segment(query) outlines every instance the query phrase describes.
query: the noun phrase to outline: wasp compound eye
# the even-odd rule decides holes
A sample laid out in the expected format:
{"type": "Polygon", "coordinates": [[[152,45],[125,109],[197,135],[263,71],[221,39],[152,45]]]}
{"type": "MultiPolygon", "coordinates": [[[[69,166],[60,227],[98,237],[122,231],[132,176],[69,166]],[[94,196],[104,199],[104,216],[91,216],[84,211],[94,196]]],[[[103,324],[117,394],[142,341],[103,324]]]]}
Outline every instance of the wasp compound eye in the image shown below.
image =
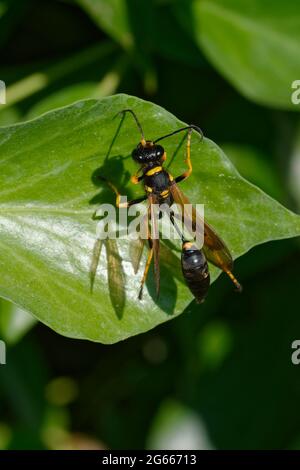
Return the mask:
{"type": "Polygon", "coordinates": [[[132,157],[136,162],[141,163],[143,162],[145,150],[144,146],[140,143],[139,143],[136,148],[133,149],[132,153],[132,157]]]}
{"type": "Polygon", "coordinates": [[[139,161],[140,160],[139,156],[141,155],[141,149],[139,147],[139,146],[135,148],[132,152],[132,157],[135,161],[139,161]]]}
{"type": "Polygon", "coordinates": [[[163,157],[164,153],[164,149],[161,145],[157,145],[156,148],[156,156],[159,160],[160,159],[163,157]]]}

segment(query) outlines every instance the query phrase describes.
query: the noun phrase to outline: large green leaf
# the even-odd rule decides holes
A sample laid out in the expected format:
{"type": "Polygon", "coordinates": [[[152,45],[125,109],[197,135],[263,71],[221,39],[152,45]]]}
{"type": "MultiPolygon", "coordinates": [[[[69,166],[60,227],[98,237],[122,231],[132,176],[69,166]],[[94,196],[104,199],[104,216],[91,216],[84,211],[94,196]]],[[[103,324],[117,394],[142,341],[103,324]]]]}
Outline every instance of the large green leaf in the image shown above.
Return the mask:
{"type": "MultiPolygon", "coordinates": [[[[175,256],[162,265],[162,291],[159,301],[155,299],[153,279],[151,275],[145,291],[143,302],[138,302],[137,297],[141,269],[136,277],[130,262],[127,240],[117,240],[117,248],[123,263],[126,295],[124,309],[117,313],[108,291],[106,249],[102,250],[93,293],[90,292],[89,268],[96,235],[96,222],[91,218],[98,202],[113,202],[113,194],[95,177],[100,174],[110,178],[129,198],[142,193],[143,189],[134,187],[129,182],[129,174],[136,170],[135,164],[128,157],[140,138],[132,117],[127,115],[121,127],[117,113],[124,108],[134,108],[142,123],[147,137],[154,138],[178,128],[183,123],[157,105],[126,95],[116,95],[100,100],[86,100],[48,113],[34,120],[0,129],[0,159],[1,163],[0,186],[0,295],[11,300],[60,333],[71,337],[84,338],[105,343],[112,343],[147,330],[180,314],[193,298],[180,277],[180,263],[175,256]]],[[[201,141],[197,133],[192,135],[193,174],[187,182],[182,183],[182,188],[194,203],[204,203],[207,219],[225,239],[235,258],[257,244],[272,240],[300,235],[300,217],[292,213],[242,178],[218,146],[207,139],[201,141]]],[[[182,140],[179,135],[165,141],[172,173],[178,176],[183,170],[183,147],[172,157],[182,140]]],[[[212,270],[213,278],[218,274],[216,270],[212,270]]]]}
{"type": "Polygon", "coordinates": [[[124,0],[97,0],[96,2],[93,0],[76,0],[87,12],[103,30],[123,46],[127,48],[133,47],[133,38],[130,26],[126,3],[124,0]]]}
{"type": "Polygon", "coordinates": [[[183,2],[178,2],[176,9],[189,32],[191,32],[201,48],[215,67],[243,94],[256,102],[277,107],[300,109],[291,103],[292,82],[300,77],[300,27],[299,4],[293,0],[188,0],[183,2]]]}

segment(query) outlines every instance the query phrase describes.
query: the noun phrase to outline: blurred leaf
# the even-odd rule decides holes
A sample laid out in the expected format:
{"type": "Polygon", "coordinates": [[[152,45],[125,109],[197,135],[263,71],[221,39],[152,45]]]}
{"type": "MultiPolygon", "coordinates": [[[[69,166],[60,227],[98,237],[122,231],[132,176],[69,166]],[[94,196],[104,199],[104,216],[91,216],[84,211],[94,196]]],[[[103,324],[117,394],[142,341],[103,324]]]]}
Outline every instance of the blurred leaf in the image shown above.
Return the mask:
{"type": "MultiPolygon", "coordinates": [[[[134,276],[128,253],[128,240],[116,240],[126,278],[126,298],[123,316],[119,319],[111,304],[107,284],[107,273],[104,249],[101,256],[93,293],[90,293],[89,272],[92,251],[96,236],[96,222],[91,219],[94,209],[90,203],[114,202],[113,194],[101,185],[100,194],[92,184],[100,180],[94,177],[100,174],[112,179],[117,186],[131,197],[141,193],[142,187],[132,191],[128,175],[137,169],[133,161],[122,157],[128,156],[138,140],[137,128],[129,115],[121,126],[117,113],[124,108],[133,108],[142,122],[147,136],[154,138],[178,128],[183,124],[165,110],[151,103],[125,95],[116,95],[99,101],[94,100],[83,101],[62,109],[48,113],[42,117],[26,123],[0,129],[1,181],[0,206],[0,243],[2,248],[0,256],[1,294],[32,313],[43,322],[64,335],[108,343],[112,343],[147,330],[181,313],[193,298],[180,277],[180,262],[174,276],[162,266],[162,294],[157,302],[152,276],[149,280],[143,301],[136,301],[140,275],[134,276]]],[[[240,176],[221,150],[207,138],[202,142],[196,133],[192,139],[194,171],[188,182],[183,183],[182,187],[194,203],[205,203],[207,221],[212,223],[228,244],[235,258],[261,242],[300,235],[300,217],[289,211],[240,176]]],[[[183,171],[183,148],[175,159],[174,153],[182,139],[175,137],[165,142],[173,172],[176,176],[183,171]]],[[[216,269],[210,269],[214,280],[218,273],[216,269]]]]}
{"type": "Polygon", "coordinates": [[[60,406],[67,406],[70,402],[74,401],[77,396],[78,392],[78,388],[76,382],[72,379],[68,377],[58,377],[54,379],[47,385],[45,393],[47,401],[53,405],[60,406]]]}
{"type": "Polygon", "coordinates": [[[231,350],[232,346],[232,333],[226,323],[222,322],[211,322],[201,331],[198,337],[198,347],[200,363],[204,368],[213,369],[220,366],[231,350]]]}
{"type": "MultiPolygon", "coordinates": [[[[40,348],[26,338],[25,340],[12,347],[8,348],[7,353],[7,363],[1,370],[0,378],[1,404],[13,419],[13,441],[17,440],[22,437],[23,444],[26,439],[26,429],[30,441],[39,439],[38,435],[39,429],[43,421],[45,408],[44,390],[47,374],[47,368],[40,348]]],[[[12,441],[11,448],[15,448],[12,441]]]]}
{"type": "Polygon", "coordinates": [[[132,63],[142,75],[145,90],[147,94],[152,94],[156,91],[157,83],[156,72],[152,62],[151,55],[153,46],[152,29],[154,21],[154,11],[151,1],[134,3],[123,0],[99,0],[97,3],[92,0],[78,0],[79,4],[85,9],[99,26],[109,35],[124,47],[131,54],[132,63]],[[151,34],[148,33],[151,27],[151,34]],[[143,18],[142,25],[140,19],[143,18]]]}
{"type": "Polygon", "coordinates": [[[30,109],[26,117],[28,119],[38,116],[48,111],[71,104],[77,101],[89,98],[100,98],[115,93],[115,92],[119,85],[123,74],[127,66],[127,59],[122,56],[117,62],[113,68],[107,72],[99,83],[96,82],[92,83],[80,83],[66,87],[52,94],[48,95],[44,99],[40,101],[30,109]]]}
{"type": "Polygon", "coordinates": [[[289,168],[289,178],[290,188],[293,195],[296,201],[298,207],[300,208],[300,125],[298,124],[294,142],[293,143],[292,155],[291,156],[289,168]]]}
{"type": "Polygon", "coordinates": [[[26,116],[27,119],[31,119],[51,110],[65,106],[73,103],[80,100],[93,97],[93,93],[96,87],[96,83],[79,83],[62,89],[52,94],[48,95],[33,106],[29,111],[26,116]]]}
{"type": "Polygon", "coordinates": [[[57,449],[61,448],[63,442],[65,442],[69,437],[70,419],[69,412],[67,408],[61,407],[48,406],[46,410],[45,415],[44,422],[41,431],[41,436],[44,443],[46,444],[47,448],[53,449],[57,449]]]}
{"type": "Polygon", "coordinates": [[[0,309],[1,313],[0,318],[0,335],[3,340],[9,344],[13,344],[17,342],[35,325],[36,321],[34,317],[22,309],[15,305],[3,299],[0,299],[0,309]]]}
{"type": "Polygon", "coordinates": [[[7,9],[7,2],[3,0],[1,0],[0,3],[0,19],[2,19],[3,15],[6,13],[7,9]]]}
{"type": "Polygon", "coordinates": [[[156,53],[168,60],[172,59],[178,62],[196,67],[202,67],[208,65],[201,52],[193,40],[178,21],[175,14],[169,7],[169,5],[161,5],[156,8],[155,23],[155,34],[152,34],[153,23],[151,24],[150,35],[153,41],[156,53]]]}
{"type": "Polygon", "coordinates": [[[157,70],[155,66],[153,57],[154,53],[195,66],[202,66],[205,62],[199,50],[194,42],[179,23],[169,5],[161,5],[152,0],[145,2],[137,2],[133,0],[101,0],[97,2],[90,0],[78,0],[81,5],[101,28],[117,41],[130,53],[132,64],[142,75],[145,90],[148,95],[157,92],[157,70]]]}
{"type": "Polygon", "coordinates": [[[115,52],[116,46],[111,42],[107,41],[99,44],[93,45],[66,58],[63,60],[42,70],[35,71],[35,72],[22,78],[16,82],[7,87],[7,104],[1,108],[1,113],[11,106],[46,88],[51,84],[71,74],[77,73],[81,69],[93,63],[97,64],[115,52]]]}
{"type": "Polygon", "coordinates": [[[175,3],[178,16],[184,23],[186,28],[194,37],[208,58],[221,74],[229,80],[243,95],[261,104],[288,109],[300,110],[291,101],[291,86],[293,81],[300,77],[300,20],[298,3],[292,0],[239,0],[189,0],[175,3]]]}
{"type": "Polygon", "coordinates": [[[163,402],[154,419],[147,441],[147,448],[156,450],[161,449],[173,450],[190,449],[206,450],[212,448],[210,441],[204,426],[199,416],[192,410],[180,403],[174,400],[168,399],[163,402]]]}
{"type": "Polygon", "coordinates": [[[9,426],[8,426],[4,423],[0,422],[0,450],[3,450],[7,448],[11,439],[12,431],[9,426]]]}
{"type": "Polygon", "coordinates": [[[65,450],[85,450],[89,451],[91,450],[96,451],[103,450],[107,450],[107,446],[101,441],[96,439],[92,436],[87,435],[82,433],[74,433],[68,435],[64,441],[59,443],[58,449],[65,450]]]}
{"type": "Polygon", "coordinates": [[[78,3],[105,32],[118,42],[125,48],[131,48],[133,45],[133,39],[130,27],[126,3],[126,0],[77,0],[78,3]]]}

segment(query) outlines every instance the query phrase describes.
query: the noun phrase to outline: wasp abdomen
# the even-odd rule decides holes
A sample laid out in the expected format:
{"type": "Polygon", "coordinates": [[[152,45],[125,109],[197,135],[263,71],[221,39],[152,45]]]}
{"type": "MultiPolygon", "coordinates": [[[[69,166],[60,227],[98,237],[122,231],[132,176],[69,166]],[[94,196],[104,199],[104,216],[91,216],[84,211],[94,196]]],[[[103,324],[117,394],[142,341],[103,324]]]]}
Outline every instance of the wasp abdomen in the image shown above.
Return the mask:
{"type": "Polygon", "coordinates": [[[190,290],[198,303],[203,302],[207,294],[209,288],[210,282],[210,278],[208,266],[206,259],[202,251],[197,248],[196,246],[188,242],[184,242],[182,248],[181,263],[183,275],[186,282],[190,290]]]}

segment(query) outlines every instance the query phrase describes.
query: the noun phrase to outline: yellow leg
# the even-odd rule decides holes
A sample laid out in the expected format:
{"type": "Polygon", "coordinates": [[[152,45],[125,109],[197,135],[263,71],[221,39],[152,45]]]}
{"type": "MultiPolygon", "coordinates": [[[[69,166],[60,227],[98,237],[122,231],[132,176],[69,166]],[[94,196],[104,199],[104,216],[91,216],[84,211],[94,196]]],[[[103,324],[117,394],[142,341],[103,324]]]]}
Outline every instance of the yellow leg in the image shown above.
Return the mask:
{"type": "MultiPolygon", "coordinates": [[[[147,235],[149,246],[149,250],[147,259],[143,275],[140,286],[139,294],[138,296],[139,300],[142,300],[143,292],[143,288],[146,281],[151,263],[153,256],[154,252],[152,240],[150,234],[149,220],[148,219],[147,228],[147,235]]],[[[149,213],[149,208],[148,211],[149,213]]]]}
{"type": "Polygon", "coordinates": [[[175,182],[177,183],[182,181],[186,179],[190,176],[192,172],[191,153],[191,137],[192,129],[189,129],[188,132],[187,140],[186,155],[185,162],[188,168],[183,174],[175,178],[175,182]]]}
{"type": "Polygon", "coordinates": [[[130,179],[133,184],[138,184],[141,180],[142,178],[143,180],[143,174],[142,176],[138,176],[141,170],[141,168],[139,168],[135,174],[131,176],[131,178],[130,179]]]}
{"type": "Polygon", "coordinates": [[[185,163],[187,164],[188,168],[188,169],[185,173],[186,177],[190,176],[190,175],[192,172],[191,153],[191,135],[192,131],[191,128],[188,132],[187,141],[186,156],[185,163]]]}

